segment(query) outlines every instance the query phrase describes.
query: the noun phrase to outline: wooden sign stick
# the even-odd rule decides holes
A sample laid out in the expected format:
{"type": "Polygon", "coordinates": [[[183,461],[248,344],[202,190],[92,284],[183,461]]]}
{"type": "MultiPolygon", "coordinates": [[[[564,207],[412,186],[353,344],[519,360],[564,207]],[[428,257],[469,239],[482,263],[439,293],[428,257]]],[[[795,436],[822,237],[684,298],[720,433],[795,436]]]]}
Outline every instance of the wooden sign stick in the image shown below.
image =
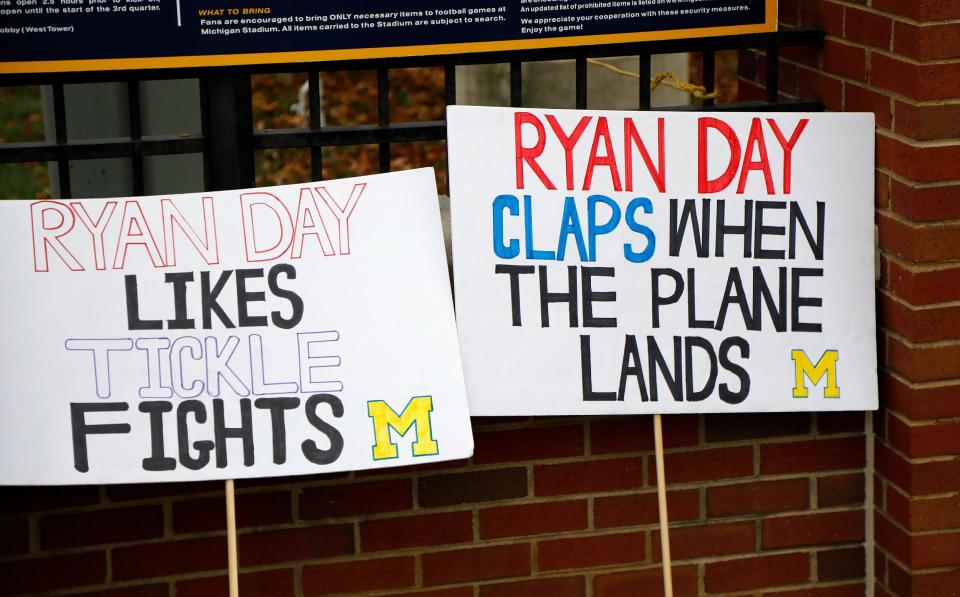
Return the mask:
{"type": "Polygon", "coordinates": [[[239,593],[238,588],[238,558],[236,524],[234,485],[234,480],[229,479],[225,481],[227,530],[228,568],[229,597],[238,597],[239,593]]]}
{"type": "Polygon", "coordinates": [[[659,511],[659,515],[664,593],[664,597],[673,597],[672,574],[669,534],[669,525],[664,467],[662,423],[660,414],[655,414],[653,418],[654,429],[655,455],[657,478],[657,488],[659,511]]]}

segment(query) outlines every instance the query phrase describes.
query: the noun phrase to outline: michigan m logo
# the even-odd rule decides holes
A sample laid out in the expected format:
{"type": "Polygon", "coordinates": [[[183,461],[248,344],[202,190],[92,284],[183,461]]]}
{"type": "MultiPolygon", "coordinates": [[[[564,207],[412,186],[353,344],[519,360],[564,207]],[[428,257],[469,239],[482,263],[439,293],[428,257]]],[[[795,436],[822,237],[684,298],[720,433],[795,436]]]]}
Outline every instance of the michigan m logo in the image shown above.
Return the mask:
{"type": "Polygon", "coordinates": [[[391,429],[403,437],[413,425],[416,429],[416,440],[412,445],[413,456],[435,455],[439,453],[438,444],[432,437],[430,414],[432,410],[432,396],[413,397],[398,415],[385,401],[368,401],[368,414],[373,420],[375,443],[373,447],[373,460],[392,459],[398,457],[398,447],[392,440],[391,429]]]}
{"type": "Polygon", "coordinates": [[[795,372],[795,384],[793,391],[793,398],[807,398],[809,393],[805,380],[809,379],[813,385],[818,385],[825,374],[827,379],[823,394],[825,398],[840,398],[840,392],[837,383],[836,365],[839,355],[838,350],[826,350],[814,366],[803,350],[791,350],[791,357],[794,362],[795,372]]]}

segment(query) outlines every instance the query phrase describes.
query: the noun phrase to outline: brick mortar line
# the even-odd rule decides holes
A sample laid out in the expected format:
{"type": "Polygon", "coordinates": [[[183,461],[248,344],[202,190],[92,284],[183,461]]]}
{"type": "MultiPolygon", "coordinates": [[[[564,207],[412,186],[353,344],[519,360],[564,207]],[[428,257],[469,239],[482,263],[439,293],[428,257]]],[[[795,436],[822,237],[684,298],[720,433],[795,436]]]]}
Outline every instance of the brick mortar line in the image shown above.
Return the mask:
{"type": "Polygon", "coordinates": [[[925,66],[946,65],[960,65],[960,58],[956,57],[943,59],[921,60],[917,60],[895,52],[888,49],[881,48],[832,34],[826,34],[825,39],[867,51],[877,53],[885,57],[895,59],[915,67],[925,66]]]}
{"type": "Polygon", "coordinates": [[[414,555],[414,587],[420,588],[424,587],[423,576],[423,568],[422,553],[417,553],[419,554],[414,555]]]}
{"type": "MultiPolygon", "coordinates": [[[[711,556],[699,556],[686,559],[671,559],[675,563],[682,563],[686,565],[697,564],[707,564],[733,561],[758,557],[805,553],[809,555],[816,555],[817,551],[840,549],[862,546],[862,541],[842,541],[833,543],[804,546],[793,546],[773,548],[762,548],[752,551],[740,552],[711,556]]],[[[660,561],[652,561],[646,563],[660,568],[660,561]]],[[[624,564],[615,564],[612,566],[624,566],[624,564]]]]}
{"type": "Polygon", "coordinates": [[[887,259],[894,262],[899,266],[907,270],[913,274],[918,274],[938,272],[955,269],[960,265],[960,259],[931,262],[915,262],[907,260],[900,256],[885,249],[880,250],[887,259]]]}
{"type": "MultiPolygon", "coordinates": [[[[513,545],[534,544],[568,538],[570,532],[560,532],[557,537],[542,536],[489,540],[473,543],[448,544],[433,546],[421,546],[373,552],[367,552],[319,558],[304,558],[271,563],[241,566],[242,573],[287,569],[307,565],[322,565],[344,563],[359,561],[374,561],[404,555],[422,555],[428,553],[446,553],[486,547],[499,547],[513,545]]],[[[803,546],[788,546],[771,548],[755,547],[752,551],[692,558],[690,560],[707,562],[731,559],[757,553],[785,553],[818,549],[833,549],[841,545],[857,545],[861,543],[844,542],[803,546]]],[[[164,582],[221,576],[225,569],[213,569],[158,576],[114,581],[117,587],[133,586],[154,580],[164,582]]],[[[583,535],[574,533],[572,538],[591,537],[603,537],[641,533],[651,535],[658,529],[656,524],[637,527],[622,527],[583,535]]],[[[679,523],[671,528],[683,528],[696,525],[679,523]]],[[[857,510],[848,508],[842,511],[854,512],[857,510]]],[[[643,562],[655,564],[651,559],[643,562]]],[[[611,564],[616,567],[624,564],[611,564]]],[[[557,573],[563,573],[564,571],[551,571],[557,573]]]]}
{"type": "MultiPolygon", "coordinates": [[[[768,520],[800,516],[846,512],[855,512],[863,509],[863,505],[849,504],[829,507],[808,506],[806,509],[769,512],[761,512],[749,514],[721,516],[705,519],[670,521],[670,529],[701,527],[708,527],[714,524],[721,525],[744,522],[762,522],[768,520]]],[[[628,525],[610,528],[632,528],[658,530],[658,522],[633,525],[628,525]]]]}
{"type": "Polygon", "coordinates": [[[293,580],[294,594],[298,596],[304,595],[303,580],[303,565],[299,566],[295,566],[293,569],[293,580]]]}
{"type": "MultiPolygon", "coordinates": [[[[432,471],[420,474],[413,478],[477,473],[509,468],[523,468],[528,465],[533,466],[555,466],[570,464],[604,462],[644,456],[654,456],[653,450],[634,450],[622,452],[558,457],[539,459],[535,461],[525,460],[471,466],[469,470],[452,469],[448,472],[442,471],[432,471]]],[[[838,437],[862,434],[862,431],[824,435],[811,432],[788,436],[777,436],[761,438],[713,441],[703,445],[678,446],[665,449],[665,454],[676,454],[698,452],[707,449],[721,449],[729,447],[738,447],[751,446],[757,443],[765,445],[787,443],[806,436],[821,437],[838,437]]],[[[808,412],[810,411],[769,411],[782,414],[808,412]]],[[[397,475],[411,475],[408,471],[397,475]]],[[[687,413],[671,413],[686,416],[687,413]]],[[[705,414],[725,414],[723,413],[701,413],[705,414]]]]}
{"type": "MultiPolygon", "coordinates": [[[[727,448],[780,445],[802,441],[808,441],[826,439],[844,439],[863,435],[865,431],[847,431],[835,433],[823,433],[816,431],[798,434],[772,436],[763,438],[725,441],[720,445],[716,442],[706,444],[712,448],[727,448]]],[[[665,454],[689,453],[703,451],[703,447],[682,447],[665,450],[665,454]]],[[[770,411],[779,414],[801,413],[814,411],[770,411]]],[[[839,412],[858,412],[856,411],[818,411],[816,412],[831,414],[839,412]]],[[[723,481],[723,479],[716,479],[716,481],[723,481]]]]}
{"type": "MultiPolygon", "coordinates": [[[[0,515],[0,521],[15,520],[30,516],[43,517],[51,515],[93,513],[103,511],[104,507],[96,505],[76,506],[59,510],[46,510],[34,512],[0,515]]],[[[312,518],[304,519],[296,516],[292,523],[278,523],[282,524],[295,524],[303,526],[309,526],[319,520],[331,522],[352,520],[358,517],[374,520],[390,514],[390,512],[377,512],[370,514],[356,514],[324,518],[312,518]]],[[[433,513],[440,512],[444,509],[457,507],[457,505],[439,506],[435,508],[413,510],[413,508],[391,511],[394,512],[424,512],[433,513]]],[[[201,531],[190,533],[172,533],[169,537],[180,537],[201,535],[222,534],[226,531],[201,531]]],[[[568,500],[572,498],[568,495],[561,495],[557,496],[538,496],[543,502],[568,500]]],[[[240,533],[245,532],[275,525],[260,525],[252,527],[240,527],[240,533]]],[[[473,502],[474,506],[484,502],[473,502]]],[[[491,503],[500,500],[490,500],[491,503]]],[[[523,499],[521,498],[506,498],[510,499],[523,499]]]]}
{"type": "MultiPolygon", "coordinates": [[[[925,464],[941,462],[948,462],[956,460],[960,460],[960,455],[923,457],[912,457],[904,453],[891,444],[884,438],[876,435],[876,439],[885,447],[913,465],[914,464],[925,464]]],[[[891,483],[895,483],[895,481],[880,473],[882,477],[891,483]]]]}
{"type": "Polygon", "coordinates": [[[303,490],[296,488],[291,488],[289,492],[290,496],[291,520],[295,523],[299,523],[303,522],[301,515],[300,498],[303,490]]]}
{"type": "MultiPolygon", "coordinates": [[[[945,139],[923,140],[916,140],[896,132],[880,127],[876,127],[876,134],[905,144],[914,149],[941,148],[953,148],[960,147],[960,138],[956,137],[950,137],[945,139]]],[[[948,182],[940,180],[939,182],[948,182]]]]}
{"type": "Polygon", "coordinates": [[[695,566],[697,567],[698,589],[698,595],[705,595],[706,593],[705,585],[706,581],[706,568],[705,564],[699,563],[695,566]]]}
{"type": "MultiPolygon", "coordinates": [[[[538,544],[548,542],[555,542],[559,540],[608,537],[633,534],[649,534],[656,530],[656,523],[639,527],[621,527],[589,531],[561,531],[551,534],[492,539],[475,542],[452,543],[440,545],[407,547],[373,552],[362,552],[358,554],[327,557],[311,560],[294,560],[289,563],[316,561],[322,560],[323,564],[374,560],[401,555],[427,555],[475,550],[479,549],[538,544]]],[[[270,564],[274,568],[280,564],[270,564]]]]}
{"type": "MultiPolygon", "coordinates": [[[[540,574],[513,575],[487,579],[448,582],[435,584],[428,587],[412,587],[418,589],[431,589],[454,588],[461,586],[475,586],[479,587],[511,582],[552,578],[562,578],[584,576],[588,581],[598,574],[614,574],[622,572],[635,572],[639,569],[644,570],[660,570],[660,562],[639,562],[608,564],[578,569],[569,569],[550,571],[540,574]]],[[[818,586],[836,586],[862,582],[860,579],[844,579],[836,581],[818,581],[811,578],[805,582],[791,585],[777,585],[763,588],[760,590],[818,586]]],[[[696,560],[696,563],[711,563],[733,561],[746,558],[759,557],[753,551],[739,554],[729,554],[725,557],[721,556],[696,560]]],[[[409,593],[411,587],[397,589],[368,591],[348,594],[367,595],[388,595],[409,593]]],[[[816,554],[802,549],[792,549],[782,553],[801,553],[816,554]]],[[[682,560],[688,565],[695,560],[682,560]]],[[[768,552],[773,555],[781,555],[780,553],[768,552]]],[[[851,543],[847,546],[861,545],[851,543]]]]}
{"type": "MultiPolygon", "coordinates": [[[[888,514],[886,512],[880,511],[880,515],[891,524],[904,533],[911,539],[947,534],[955,534],[960,535],[960,528],[951,528],[934,530],[914,531],[909,530],[888,514]]],[[[955,565],[950,565],[949,568],[955,568],[955,565]]]]}
{"type": "Polygon", "coordinates": [[[582,427],[582,435],[584,447],[584,454],[588,456],[594,456],[593,452],[592,421],[584,420],[582,427]]]}
{"type": "MultiPolygon", "coordinates": [[[[526,462],[528,466],[549,466],[641,458],[653,456],[652,450],[635,450],[599,455],[555,458],[532,462],[522,461],[474,466],[468,471],[453,469],[449,472],[438,471],[427,473],[398,473],[398,478],[416,480],[421,476],[427,477],[454,474],[467,474],[513,468],[525,468],[520,464],[526,462]]],[[[167,506],[196,501],[199,497],[192,495],[162,497],[131,501],[88,504],[68,507],[0,515],[0,520],[18,519],[29,515],[42,517],[109,510],[121,510],[149,506],[160,506],[164,513],[167,506]]],[[[819,438],[842,438],[863,435],[862,430],[824,435],[814,431],[799,434],[737,440],[723,440],[708,442],[703,446],[682,446],[665,449],[666,454],[687,454],[701,451],[705,448],[712,450],[760,445],[769,445],[813,440],[819,438]]],[[[274,487],[270,493],[294,493],[305,488],[296,484],[285,488],[274,487]]],[[[293,511],[293,520],[305,522],[328,519],[324,518],[302,519],[298,511],[293,511]]],[[[569,494],[533,497],[560,499],[569,494]]],[[[445,507],[441,506],[436,508],[419,508],[424,511],[435,512],[445,507]]],[[[340,479],[338,485],[350,485],[350,480],[340,479]]],[[[359,485],[376,481],[371,480],[353,483],[359,485]]]]}
{"type": "Polygon", "coordinates": [[[471,514],[471,528],[473,540],[474,543],[479,543],[486,540],[481,536],[480,523],[480,508],[476,507],[470,508],[471,514]]]}
{"type": "MultiPolygon", "coordinates": [[[[719,449],[774,446],[800,442],[836,439],[848,439],[854,437],[862,436],[864,432],[860,430],[825,434],[809,433],[762,438],[766,441],[759,442],[748,440],[740,440],[720,445],[710,444],[707,449],[715,450],[719,449]]],[[[682,447],[665,450],[665,456],[674,456],[690,454],[704,451],[704,447],[682,447]]],[[[617,455],[620,457],[612,460],[650,458],[654,455],[647,452],[624,452],[617,455]]],[[[652,468],[648,483],[644,483],[644,487],[656,488],[656,483],[652,468]]],[[[705,479],[705,482],[726,482],[726,477],[705,479]]],[[[582,462],[592,462],[588,461],[563,462],[549,465],[547,466],[560,466],[582,462]]],[[[535,497],[561,497],[558,495],[543,495],[535,497]]],[[[622,490],[603,490],[599,493],[609,491],[624,491],[622,490]]],[[[782,411],[785,415],[795,411],[782,411]]],[[[766,473],[774,475],[790,473],[766,473]]],[[[689,484],[695,481],[688,481],[681,484],[689,484]]],[[[855,411],[833,411],[837,412],[857,412],[855,411]]],[[[750,475],[737,475],[740,476],[749,476],[756,473],[750,473],[750,475]]],[[[447,506],[437,506],[442,508],[447,506]]]]}
{"type": "Polygon", "coordinates": [[[105,554],[106,572],[106,580],[107,584],[112,584],[114,580],[113,562],[113,558],[112,549],[108,549],[105,554]]]}
{"type": "Polygon", "coordinates": [[[803,583],[783,585],[778,584],[759,587],[754,593],[743,593],[739,591],[703,594],[701,595],[712,595],[717,597],[730,596],[740,596],[759,597],[762,595],[770,595],[774,597],[782,591],[790,591],[808,589],[818,589],[841,588],[858,584],[864,584],[865,579],[845,579],[829,581],[821,581],[812,579],[803,583]]]}
{"type": "MultiPolygon", "coordinates": [[[[917,189],[921,189],[944,188],[958,185],[958,180],[932,181],[922,182],[918,181],[914,181],[897,172],[892,170],[885,166],[878,166],[876,170],[885,174],[890,177],[907,186],[917,189]]],[[[960,141],[960,137],[957,137],[958,141],[960,141]]]]}
{"type": "MultiPolygon", "coordinates": [[[[915,107],[925,107],[943,105],[955,105],[960,104],[960,99],[954,98],[942,98],[926,100],[920,100],[903,95],[898,92],[884,87],[880,87],[871,82],[852,78],[846,75],[827,70],[820,66],[812,66],[803,62],[792,60],[781,55],[779,60],[783,63],[841,81],[848,84],[859,86],[902,103],[907,103],[915,107]]],[[[759,84],[759,79],[751,79],[738,74],[738,78],[750,83],[759,84]]],[[[801,97],[780,90],[780,94],[795,99],[801,97]]]]}
{"type": "Polygon", "coordinates": [[[798,515],[825,514],[830,514],[848,512],[854,512],[863,510],[863,504],[858,505],[845,505],[826,507],[818,507],[800,511],[771,512],[755,515],[755,520],[759,521],[773,520],[794,517],[798,515]]]}
{"type": "MultiPolygon", "coordinates": [[[[365,520],[376,520],[392,517],[399,512],[439,513],[461,509],[465,506],[484,508],[484,504],[494,504],[502,500],[490,500],[483,502],[476,502],[428,508],[393,510],[395,511],[321,518],[302,519],[298,515],[292,523],[277,523],[281,525],[316,526],[316,521],[339,522],[347,522],[361,517],[365,520]]],[[[523,503],[553,503],[585,498],[580,496],[605,497],[640,492],[655,492],[655,484],[647,484],[632,488],[554,495],[536,495],[532,493],[525,497],[507,498],[505,500],[531,500],[523,503]]],[[[58,509],[0,515],[0,521],[15,520],[31,517],[40,518],[68,514],[96,513],[104,510],[103,505],[94,504],[58,509]]],[[[836,438],[840,439],[862,435],[862,431],[825,436],[808,434],[771,439],[786,439],[786,442],[767,442],[763,445],[772,445],[776,443],[791,443],[795,441],[809,441],[822,437],[836,438]]],[[[225,530],[185,533],[175,533],[165,538],[195,536],[214,536],[225,533],[225,530]]],[[[765,479],[785,479],[807,476],[800,473],[768,473],[759,475],[765,479]]],[[[239,533],[251,532],[259,529],[278,526],[273,524],[248,527],[240,527],[239,533]]],[[[651,452],[628,452],[617,455],[622,457],[651,456],[651,452]]],[[[725,484],[732,484],[730,477],[705,481],[725,484]]],[[[690,453],[698,451],[696,447],[671,449],[686,451],[677,453],[690,453]]],[[[568,464],[566,461],[557,464],[568,464]]],[[[753,445],[751,442],[743,445],[753,445]]],[[[824,472],[834,472],[830,470],[824,472]]]]}
{"type": "MultiPolygon", "coordinates": [[[[702,487],[697,490],[698,508],[698,520],[704,521],[709,520],[708,509],[708,502],[707,488],[702,487]]],[[[669,499],[669,491],[668,493],[668,501],[669,499]]]]}
{"type": "Polygon", "coordinates": [[[106,504],[110,503],[108,492],[108,485],[98,485],[98,504],[106,504]]]}
{"type": "MultiPolygon", "coordinates": [[[[174,574],[156,577],[146,577],[137,579],[115,580],[108,580],[102,583],[97,583],[61,589],[56,589],[42,593],[44,595],[67,595],[82,594],[105,589],[120,589],[133,588],[150,584],[170,584],[172,593],[174,583],[182,581],[199,580],[221,576],[226,576],[228,569],[224,568],[174,574]]],[[[240,567],[240,573],[255,573],[279,570],[294,569],[297,563],[291,562],[289,563],[240,567]]]]}
{"type": "Polygon", "coordinates": [[[352,535],[353,539],[354,557],[362,553],[362,537],[360,529],[360,520],[355,520],[352,524],[352,535]]]}
{"type": "MultiPolygon", "coordinates": [[[[948,565],[925,568],[915,568],[906,564],[894,555],[887,549],[877,544],[877,547],[884,555],[886,559],[892,561],[909,574],[912,572],[919,574],[934,574],[940,572],[955,572],[957,567],[954,565],[948,565]]],[[[889,586],[886,582],[883,586],[889,586]]]]}
{"type": "MultiPolygon", "coordinates": [[[[350,478],[344,477],[304,482],[296,480],[301,476],[286,477],[291,481],[287,484],[281,483],[274,483],[270,485],[257,486],[237,487],[236,492],[238,496],[286,491],[295,488],[321,487],[339,483],[350,482],[350,478]]],[[[134,505],[148,503],[155,503],[166,500],[178,501],[195,500],[207,498],[222,498],[224,494],[224,489],[214,489],[209,491],[200,491],[188,493],[140,498],[114,499],[107,498],[97,504],[122,506],[127,504],[134,505]]],[[[256,477],[238,480],[242,482],[248,482],[257,481],[256,477]]],[[[120,486],[107,484],[100,486],[105,488],[120,486]]],[[[364,478],[356,478],[355,481],[362,482],[364,478]]],[[[371,482],[377,478],[370,477],[371,482]]]]}
{"type": "Polygon", "coordinates": [[[833,475],[848,474],[854,472],[862,472],[863,468],[856,468],[830,469],[809,471],[798,473],[783,473],[751,474],[704,481],[689,481],[680,483],[667,481],[670,489],[696,489],[702,487],[705,482],[713,482],[733,484],[737,481],[743,481],[747,480],[758,481],[766,481],[781,480],[791,478],[807,478],[812,475],[833,475]]]}
{"type": "MultiPolygon", "coordinates": [[[[824,507],[810,506],[804,510],[797,510],[770,512],[764,512],[753,514],[711,518],[706,520],[695,520],[671,521],[670,526],[672,530],[681,528],[708,527],[715,524],[720,525],[747,522],[761,523],[767,520],[771,520],[802,516],[812,516],[820,514],[831,514],[864,511],[864,505],[849,504],[840,506],[824,507]]],[[[657,523],[646,523],[641,525],[613,527],[621,529],[632,528],[654,531],[658,530],[657,523]]],[[[767,548],[762,547],[762,524],[757,524],[757,541],[761,551],[765,551],[767,548]]],[[[813,544],[807,547],[813,548],[829,549],[830,545],[813,544]]]]}
{"type": "Polygon", "coordinates": [[[32,515],[27,517],[28,531],[28,544],[27,555],[35,555],[42,554],[41,541],[39,523],[39,516],[32,515]]]}
{"type": "MultiPolygon", "coordinates": [[[[587,530],[596,530],[595,520],[596,516],[596,496],[589,496],[587,499],[587,530]]],[[[651,494],[655,493],[655,491],[652,491],[651,494]]]]}
{"type": "MultiPolygon", "coordinates": [[[[226,536],[226,529],[212,531],[205,531],[177,534],[170,536],[147,537],[100,543],[48,549],[38,549],[38,551],[4,556],[0,556],[0,562],[19,560],[55,557],[63,555],[80,554],[98,551],[110,551],[121,548],[168,544],[183,541],[188,541],[206,539],[213,539],[226,536]]],[[[282,523],[252,527],[238,528],[238,536],[269,532],[323,528],[337,525],[342,526],[359,522],[355,516],[348,520],[344,518],[321,524],[282,523]]]]}
{"type": "MultiPolygon", "coordinates": [[[[762,592],[800,589],[841,587],[864,582],[860,579],[845,579],[830,581],[820,581],[811,579],[805,582],[785,585],[774,585],[761,587],[755,590],[762,592]]],[[[637,571],[636,568],[626,568],[622,570],[591,570],[590,574],[591,578],[597,572],[605,573],[632,572],[637,571]]],[[[494,585],[506,581],[502,579],[487,579],[480,581],[474,581],[480,586],[494,585]]],[[[744,593],[740,591],[714,593],[708,594],[720,597],[724,595],[757,595],[761,593],[744,593]]],[[[457,585],[434,585],[438,587],[456,588],[457,585]]],[[[580,576],[578,575],[569,575],[569,571],[564,575],[558,578],[580,576]]],[[[393,592],[387,593],[375,593],[377,595],[398,594],[393,592]]],[[[655,567],[644,567],[643,570],[651,570],[655,567]]],[[[534,579],[544,577],[520,577],[534,579]]],[[[513,580],[518,577],[508,577],[513,580]]],[[[707,595],[705,592],[700,595],[707,595]]],[[[404,594],[401,590],[399,594],[404,594]]]]}
{"type": "MultiPolygon", "coordinates": [[[[165,501],[160,504],[162,514],[163,534],[163,538],[171,538],[177,535],[174,526],[173,507],[173,502],[169,501],[165,501]]],[[[93,512],[101,511],[99,510],[94,510],[93,512]]]]}
{"type": "Polygon", "coordinates": [[[933,21],[918,21],[906,16],[886,11],[847,0],[830,0],[831,3],[840,6],[854,8],[866,12],[887,17],[894,21],[921,27],[926,26],[933,26],[945,24],[953,24],[960,23],[960,19],[952,19],[933,21]]]}
{"type": "MultiPolygon", "coordinates": [[[[943,417],[932,419],[925,419],[917,421],[910,419],[903,414],[892,409],[888,409],[889,414],[909,427],[916,427],[918,428],[927,427],[942,423],[960,423],[960,415],[948,417],[943,417]]],[[[960,455],[960,446],[958,446],[958,455],[960,455]]]]}
{"type": "MultiPolygon", "coordinates": [[[[409,595],[411,590],[439,590],[472,587],[475,595],[479,593],[479,587],[528,580],[535,580],[547,578],[585,578],[588,584],[593,571],[588,571],[564,570],[543,575],[509,576],[488,579],[459,581],[433,585],[426,587],[411,587],[391,589],[382,589],[367,591],[340,593],[335,595],[379,596],[398,595],[409,595]]],[[[631,571],[634,569],[626,569],[623,571],[631,571]]],[[[607,569],[599,572],[607,573],[607,569]]]]}
{"type": "MultiPolygon", "coordinates": [[[[52,597],[68,597],[74,595],[88,595],[92,591],[102,591],[116,588],[116,583],[110,583],[108,584],[100,583],[93,585],[86,585],[82,587],[72,587],[64,589],[59,589],[49,590],[39,594],[40,595],[52,597]]],[[[160,581],[149,584],[156,584],[160,585],[169,584],[168,589],[168,595],[172,597],[174,594],[173,584],[160,581]]],[[[135,588],[147,584],[142,582],[132,586],[135,588]]],[[[33,593],[29,594],[17,593],[16,595],[22,596],[27,595],[38,595],[33,593]]]]}
{"type": "Polygon", "coordinates": [[[819,477],[813,477],[808,484],[808,497],[809,509],[813,511],[819,510],[819,477]]]}
{"type": "MultiPolygon", "coordinates": [[[[525,468],[527,496],[536,496],[534,465],[529,463],[525,468]]],[[[479,517],[479,509],[478,511],[478,519],[479,517]]]]}
{"type": "MultiPolygon", "coordinates": [[[[956,496],[960,496],[960,488],[954,491],[945,492],[934,494],[913,495],[907,493],[900,487],[890,482],[889,487],[906,498],[911,503],[916,502],[927,501],[937,499],[951,498],[956,496]]],[[[949,528],[942,530],[950,530],[949,528]]]]}
{"type": "Polygon", "coordinates": [[[937,303],[918,305],[914,305],[890,289],[883,287],[878,287],[881,294],[890,298],[900,305],[907,307],[914,312],[932,311],[938,309],[957,307],[960,306],[960,300],[948,301],[937,303]]]}
{"type": "Polygon", "coordinates": [[[811,557],[809,559],[809,578],[815,583],[819,582],[818,557],[819,552],[814,552],[816,553],[811,553],[811,557]]]}
{"type": "MultiPolygon", "coordinates": [[[[478,429],[474,429],[475,432],[511,430],[518,429],[541,428],[559,426],[570,427],[598,416],[615,417],[621,415],[577,415],[560,418],[556,416],[544,415],[532,415],[523,421],[512,421],[500,423],[475,423],[482,426],[478,429]]],[[[492,419],[497,417],[483,417],[486,419],[492,419]]]]}
{"type": "Polygon", "coordinates": [[[960,346],[960,339],[944,340],[928,342],[915,343],[907,339],[902,335],[894,330],[887,328],[881,328],[886,332],[888,336],[895,339],[902,344],[911,349],[919,349],[942,348],[956,347],[960,346]]]}
{"type": "MultiPolygon", "coordinates": [[[[492,547],[533,541],[550,540],[567,536],[581,537],[623,534],[628,529],[635,531],[657,531],[657,522],[607,527],[596,527],[588,525],[587,529],[558,531],[506,537],[483,538],[476,534],[470,542],[445,544],[438,546],[453,550],[474,547],[492,547]]],[[[857,506],[848,504],[823,508],[810,505],[805,509],[726,516],[720,516],[671,522],[671,528],[682,528],[729,524],[739,522],[755,522],[792,516],[853,511],[857,510],[857,506]]],[[[0,562],[17,561],[105,551],[121,548],[170,543],[168,538],[151,538],[115,543],[82,546],[49,550],[34,554],[22,554],[1,557],[0,562]]],[[[330,556],[319,558],[325,561],[366,556],[375,558],[392,551],[430,551],[431,546],[421,546],[381,551],[362,551],[361,543],[357,540],[354,553],[342,556],[330,556]]],[[[175,540],[187,540],[224,537],[225,531],[178,535],[175,540]]],[[[278,532],[308,528],[325,528],[335,523],[309,527],[285,525],[264,527],[260,530],[278,532]]],[[[261,564],[253,567],[260,568],[273,568],[278,564],[261,564]]],[[[792,478],[808,479],[810,475],[796,475],[792,478]]],[[[826,476],[833,476],[836,471],[829,471],[826,476]]],[[[292,560],[289,562],[301,562],[310,560],[292,560]]],[[[861,469],[848,469],[848,471],[858,471],[861,469]]],[[[253,531],[239,533],[248,535],[253,531]]],[[[391,518],[404,518],[395,516],[391,518]]]]}

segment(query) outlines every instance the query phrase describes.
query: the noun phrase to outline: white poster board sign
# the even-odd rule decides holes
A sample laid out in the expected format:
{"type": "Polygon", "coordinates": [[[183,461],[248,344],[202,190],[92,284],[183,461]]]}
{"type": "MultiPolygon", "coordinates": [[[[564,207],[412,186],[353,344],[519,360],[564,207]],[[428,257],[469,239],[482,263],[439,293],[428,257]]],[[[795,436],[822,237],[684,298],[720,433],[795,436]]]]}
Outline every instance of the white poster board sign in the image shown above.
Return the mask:
{"type": "Polygon", "coordinates": [[[450,107],[448,117],[453,252],[457,316],[471,415],[504,415],[859,410],[877,408],[874,287],[873,116],[868,114],[755,114],[619,112],[450,107]]]}
{"type": "Polygon", "coordinates": [[[4,308],[0,313],[2,377],[0,381],[0,484],[61,484],[196,480],[308,474],[391,466],[469,457],[472,446],[433,171],[423,169],[399,173],[268,188],[157,197],[0,203],[0,238],[4,248],[4,308]]]}

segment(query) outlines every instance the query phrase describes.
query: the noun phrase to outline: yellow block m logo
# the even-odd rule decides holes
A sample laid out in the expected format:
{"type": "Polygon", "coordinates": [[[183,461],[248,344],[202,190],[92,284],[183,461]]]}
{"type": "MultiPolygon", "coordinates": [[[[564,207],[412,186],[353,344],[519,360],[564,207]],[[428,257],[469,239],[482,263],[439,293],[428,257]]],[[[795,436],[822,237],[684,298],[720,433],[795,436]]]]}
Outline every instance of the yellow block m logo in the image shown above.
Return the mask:
{"type": "Polygon", "coordinates": [[[809,393],[804,379],[809,379],[813,385],[818,385],[825,374],[827,379],[823,394],[825,398],[840,398],[840,392],[837,383],[836,365],[839,355],[838,350],[826,350],[814,366],[803,350],[792,350],[791,355],[795,368],[795,386],[793,390],[793,398],[807,398],[809,393]]]}
{"type": "Polygon", "coordinates": [[[385,401],[368,401],[368,414],[373,420],[375,443],[373,447],[373,460],[392,459],[398,457],[397,445],[392,441],[391,428],[401,436],[406,434],[412,426],[416,426],[416,440],[411,447],[414,456],[434,455],[439,453],[438,444],[432,437],[430,414],[432,410],[432,396],[413,397],[398,415],[385,401]]]}

